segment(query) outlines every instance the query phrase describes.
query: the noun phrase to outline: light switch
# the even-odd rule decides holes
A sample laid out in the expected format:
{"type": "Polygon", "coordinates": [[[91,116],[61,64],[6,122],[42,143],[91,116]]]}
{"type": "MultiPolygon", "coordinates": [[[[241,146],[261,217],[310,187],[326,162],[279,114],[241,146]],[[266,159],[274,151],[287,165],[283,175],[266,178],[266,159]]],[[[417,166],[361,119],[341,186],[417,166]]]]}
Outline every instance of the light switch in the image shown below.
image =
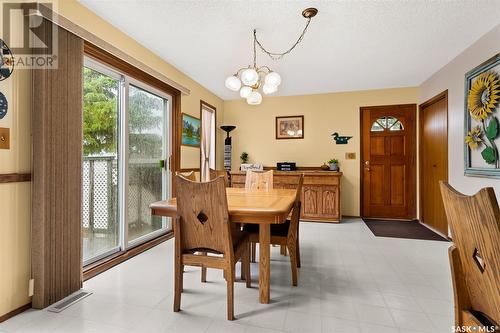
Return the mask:
{"type": "Polygon", "coordinates": [[[0,149],[10,149],[10,129],[8,128],[0,128],[0,149]]]}
{"type": "Polygon", "coordinates": [[[351,160],[356,159],[356,153],[354,152],[346,152],[345,155],[345,159],[347,160],[351,160]]]}

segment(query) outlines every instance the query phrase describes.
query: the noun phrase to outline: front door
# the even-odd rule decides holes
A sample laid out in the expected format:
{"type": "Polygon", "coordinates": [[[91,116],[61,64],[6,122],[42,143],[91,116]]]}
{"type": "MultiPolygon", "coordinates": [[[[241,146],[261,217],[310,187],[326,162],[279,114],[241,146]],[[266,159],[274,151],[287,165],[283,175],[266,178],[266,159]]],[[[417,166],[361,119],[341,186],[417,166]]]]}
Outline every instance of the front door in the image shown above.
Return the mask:
{"type": "Polygon", "coordinates": [[[407,105],[398,105],[365,107],[361,107],[362,139],[361,193],[362,201],[362,217],[367,218],[410,219],[415,218],[416,174],[415,144],[416,138],[415,123],[416,105],[411,104],[407,105]]]}

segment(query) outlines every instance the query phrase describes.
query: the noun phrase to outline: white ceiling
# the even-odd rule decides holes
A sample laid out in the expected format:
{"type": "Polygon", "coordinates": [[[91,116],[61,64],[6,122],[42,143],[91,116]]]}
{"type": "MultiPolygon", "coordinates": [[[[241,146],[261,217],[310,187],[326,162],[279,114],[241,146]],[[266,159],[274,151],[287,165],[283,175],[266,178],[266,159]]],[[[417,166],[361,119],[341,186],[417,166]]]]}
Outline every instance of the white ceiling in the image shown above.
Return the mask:
{"type": "Polygon", "coordinates": [[[288,48],[296,39],[306,23],[300,14],[305,7],[313,6],[319,9],[318,15],[314,18],[302,43],[282,60],[274,61],[259,52],[257,56],[258,65],[267,65],[281,74],[283,81],[279,91],[279,95],[294,95],[382,88],[413,86],[420,84],[484,34],[500,23],[500,0],[465,0],[351,1],[255,0],[251,1],[213,0],[141,0],[79,0],[87,7],[132,37],[223,99],[237,99],[239,94],[225,89],[224,78],[252,62],[252,29],[256,28],[265,47],[273,51],[281,51],[288,48]]]}

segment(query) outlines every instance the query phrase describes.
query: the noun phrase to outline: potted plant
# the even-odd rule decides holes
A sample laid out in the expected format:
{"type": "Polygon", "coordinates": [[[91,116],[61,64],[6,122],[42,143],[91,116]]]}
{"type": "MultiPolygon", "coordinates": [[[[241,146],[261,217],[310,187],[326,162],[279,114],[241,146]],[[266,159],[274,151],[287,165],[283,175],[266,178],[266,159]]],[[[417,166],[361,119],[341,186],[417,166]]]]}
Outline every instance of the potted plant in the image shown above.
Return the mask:
{"type": "Polygon", "coordinates": [[[248,161],[248,153],[244,152],[242,152],[240,156],[240,159],[242,164],[246,164],[248,161]]]}
{"type": "Polygon", "coordinates": [[[328,161],[329,167],[330,170],[333,171],[338,171],[339,169],[339,164],[338,159],[333,158],[328,161]]]}

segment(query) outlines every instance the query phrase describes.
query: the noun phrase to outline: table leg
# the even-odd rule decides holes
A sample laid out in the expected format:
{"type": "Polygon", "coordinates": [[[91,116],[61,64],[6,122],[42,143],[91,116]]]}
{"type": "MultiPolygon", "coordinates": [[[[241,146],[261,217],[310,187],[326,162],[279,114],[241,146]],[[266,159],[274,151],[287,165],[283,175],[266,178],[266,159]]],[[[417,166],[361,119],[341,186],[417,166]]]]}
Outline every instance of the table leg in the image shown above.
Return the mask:
{"type": "Polygon", "coordinates": [[[260,303],[265,304],[269,303],[270,297],[270,224],[259,224],[259,251],[260,255],[259,266],[259,283],[260,303]]]}

